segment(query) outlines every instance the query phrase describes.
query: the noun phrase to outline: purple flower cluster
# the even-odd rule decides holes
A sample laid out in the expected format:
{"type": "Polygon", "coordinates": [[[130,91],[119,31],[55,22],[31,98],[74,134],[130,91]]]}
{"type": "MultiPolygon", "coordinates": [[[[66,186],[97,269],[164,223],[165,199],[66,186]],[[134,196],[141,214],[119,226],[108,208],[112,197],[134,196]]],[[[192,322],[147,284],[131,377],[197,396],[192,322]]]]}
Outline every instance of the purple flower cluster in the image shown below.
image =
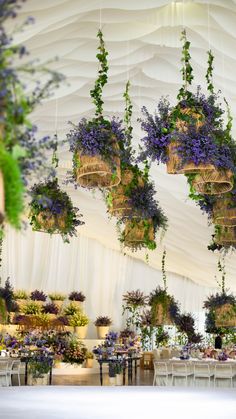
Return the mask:
{"type": "Polygon", "coordinates": [[[182,166],[190,161],[197,165],[201,163],[210,163],[219,168],[234,169],[234,164],[232,158],[232,153],[228,136],[227,130],[223,125],[223,121],[222,116],[224,112],[221,107],[217,102],[218,96],[214,94],[207,97],[201,93],[199,87],[196,94],[192,94],[190,98],[179,102],[177,106],[172,108],[167,100],[162,98],[159,103],[157,109],[157,113],[153,116],[143,107],[143,112],[146,118],[141,124],[142,129],[148,134],[141,140],[145,146],[138,159],[149,158],[153,161],[165,163],[168,159],[167,152],[167,146],[173,141],[178,141],[177,151],[180,157],[182,166]],[[186,129],[179,129],[179,122],[186,125],[186,129]],[[199,116],[201,123],[197,122],[199,116]]]}
{"type": "Polygon", "coordinates": [[[129,202],[133,210],[130,216],[131,219],[135,214],[138,218],[143,219],[152,219],[155,231],[160,227],[167,228],[167,219],[158,203],[155,199],[156,190],[155,190],[154,183],[146,181],[142,186],[137,186],[133,188],[129,197],[129,202]]]}
{"type": "Polygon", "coordinates": [[[166,149],[171,140],[170,133],[171,129],[170,118],[171,107],[167,99],[161,98],[157,106],[157,111],[154,116],[149,113],[146,107],[142,107],[142,112],[146,120],[140,120],[142,130],[146,132],[146,136],[142,138],[142,140],[144,147],[139,157],[140,162],[141,161],[149,158],[153,161],[165,163],[168,159],[166,149]]]}
{"type": "Polygon", "coordinates": [[[93,156],[98,155],[102,157],[113,165],[114,165],[114,157],[119,155],[119,150],[115,148],[115,143],[118,144],[124,142],[124,130],[122,127],[122,121],[112,118],[111,121],[106,120],[102,117],[89,120],[84,118],[76,125],[70,123],[73,127],[67,135],[70,146],[70,151],[74,153],[80,152],[85,155],[93,156]]]}

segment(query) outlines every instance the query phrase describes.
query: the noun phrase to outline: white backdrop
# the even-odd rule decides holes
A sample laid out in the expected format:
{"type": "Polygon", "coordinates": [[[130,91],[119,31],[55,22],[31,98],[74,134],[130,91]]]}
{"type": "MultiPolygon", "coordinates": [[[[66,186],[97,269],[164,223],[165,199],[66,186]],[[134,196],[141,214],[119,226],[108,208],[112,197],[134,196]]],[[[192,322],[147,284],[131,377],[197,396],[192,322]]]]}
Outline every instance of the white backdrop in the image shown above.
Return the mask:
{"type": "MultiPolygon", "coordinates": [[[[128,76],[131,82],[131,96],[134,106],[133,120],[134,130],[133,146],[137,148],[141,134],[137,118],[141,116],[140,107],[145,104],[151,112],[162,95],[168,95],[172,103],[176,103],[176,95],[181,83],[181,43],[179,39],[181,31],[185,26],[191,45],[191,52],[195,78],[193,88],[200,84],[205,88],[205,78],[207,57],[206,51],[211,47],[215,56],[214,82],[217,89],[221,89],[232,109],[233,117],[236,113],[236,85],[235,81],[236,67],[235,41],[236,37],[236,2],[232,0],[183,0],[179,1],[163,0],[39,0],[27,0],[14,24],[18,24],[29,15],[35,17],[35,24],[30,25],[16,36],[16,41],[23,42],[31,53],[30,57],[39,59],[44,62],[58,55],[58,59],[51,64],[52,68],[61,71],[68,79],[32,116],[32,120],[38,125],[40,134],[54,134],[56,125],[60,140],[65,139],[65,135],[69,128],[68,119],[77,123],[82,116],[89,117],[94,116],[94,107],[88,94],[96,77],[98,65],[96,57],[98,43],[96,35],[101,25],[109,55],[108,85],[104,89],[104,110],[106,115],[123,116],[124,108],[123,93],[128,76]]],[[[162,244],[158,235],[158,249],[150,253],[150,266],[158,270],[161,266],[161,256],[164,244],[168,253],[168,266],[170,271],[189,278],[203,286],[216,286],[214,276],[217,270],[217,256],[206,250],[214,228],[207,226],[207,218],[194,203],[188,199],[188,189],[184,175],[167,175],[164,165],[158,166],[154,164],[151,170],[152,179],[156,182],[157,197],[169,220],[169,227],[162,244]]],[[[80,229],[82,235],[97,240],[105,246],[120,251],[114,222],[109,223],[104,204],[99,196],[94,200],[90,193],[82,189],[75,190],[67,186],[68,193],[84,215],[85,226],[80,229]]],[[[64,268],[63,260],[58,260],[58,255],[68,252],[68,248],[60,253],[57,246],[53,247],[47,271],[58,282],[58,271],[61,276],[64,268]]],[[[235,255],[231,255],[227,260],[227,285],[236,292],[236,264],[235,255]]],[[[60,180],[65,180],[67,168],[71,167],[71,156],[66,145],[60,152],[60,180]]],[[[34,247],[40,255],[40,245],[30,235],[29,252],[26,258],[28,263],[34,247]]],[[[47,278],[47,275],[41,275],[41,267],[37,262],[30,278],[47,278]]],[[[144,260],[143,252],[137,252],[133,257],[144,260]]],[[[72,281],[74,268],[70,266],[68,280],[72,281]]],[[[73,254],[77,251],[73,248],[73,254]]]]}
{"type": "MultiPolygon", "coordinates": [[[[93,322],[98,315],[108,315],[113,319],[113,329],[120,329],[124,324],[122,317],[122,296],[126,291],[139,289],[148,294],[158,285],[162,285],[162,276],[160,272],[150,267],[147,263],[137,260],[104,246],[97,241],[81,235],[77,238],[72,239],[69,245],[63,243],[61,237],[56,235],[52,236],[42,233],[32,233],[29,228],[24,234],[8,230],[3,248],[3,265],[1,269],[1,275],[4,280],[9,274],[11,282],[16,289],[25,289],[31,291],[36,288],[51,292],[55,291],[68,293],[73,290],[82,291],[85,295],[84,310],[93,322]]],[[[168,272],[168,290],[180,302],[182,311],[191,311],[196,317],[197,323],[202,329],[202,301],[213,290],[196,284],[190,280],[168,272]]],[[[94,336],[95,328],[90,325],[90,337],[94,336]]],[[[167,256],[167,270],[168,268],[168,254],[167,256]]]]}

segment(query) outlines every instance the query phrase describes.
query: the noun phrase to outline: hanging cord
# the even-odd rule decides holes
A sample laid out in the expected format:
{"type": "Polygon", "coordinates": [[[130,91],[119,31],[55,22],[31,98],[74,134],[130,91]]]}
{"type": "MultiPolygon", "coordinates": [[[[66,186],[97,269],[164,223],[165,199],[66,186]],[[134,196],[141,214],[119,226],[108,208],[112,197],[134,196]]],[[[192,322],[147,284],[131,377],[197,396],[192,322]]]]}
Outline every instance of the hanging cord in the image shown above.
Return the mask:
{"type": "Polygon", "coordinates": [[[207,24],[208,40],[208,49],[210,52],[211,48],[210,35],[210,7],[209,0],[208,0],[207,5],[207,24]]]}
{"type": "Polygon", "coordinates": [[[100,0],[99,15],[99,28],[101,31],[102,27],[102,0],[100,0]]]}
{"type": "Polygon", "coordinates": [[[59,160],[57,155],[58,141],[58,136],[57,132],[58,128],[58,99],[56,99],[55,110],[55,131],[53,145],[52,163],[52,164],[56,170],[58,168],[59,160]]]}

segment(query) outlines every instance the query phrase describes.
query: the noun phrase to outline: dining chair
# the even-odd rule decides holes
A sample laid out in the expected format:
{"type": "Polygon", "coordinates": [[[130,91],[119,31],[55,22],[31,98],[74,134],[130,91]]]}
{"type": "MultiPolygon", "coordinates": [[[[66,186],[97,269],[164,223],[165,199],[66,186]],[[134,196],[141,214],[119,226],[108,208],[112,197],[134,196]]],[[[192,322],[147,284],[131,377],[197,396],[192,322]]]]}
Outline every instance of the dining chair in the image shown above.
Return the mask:
{"type": "Polygon", "coordinates": [[[230,384],[232,388],[233,386],[233,378],[236,377],[236,373],[233,369],[233,368],[232,364],[228,363],[229,364],[224,363],[222,364],[218,363],[215,365],[214,382],[214,386],[216,386],[216,380],[230,380],[230,384]]]}
{"type": "Polygon", "coordinates": [[[186,385],[187,387],[188,383],[188,377],[189,379],[192,375],[193,377],[193,372],[191,371],[191,367],[185,363],[180,361],[181,362],[173,363],[172,366],[172,385],[174,385],[175,379],[176,378],[181,378],[185,379],[186,385]]]}
{"type": "Polygon", "coordinates": [[[8,370],[9,381],[9,385],[12,385],[12,376],[17,376],[18,382],[19,387],[21,384],[20,377],[21,361],[19,360],[14,360],[11,365],[11,366],[8,370]]]}
{"type": "Polygon", "coordinates": [[[171,372],[169,366],[167,362],[158,361],[154,361],[154,373],[153,386],[156,385],[157,385],[158,378],[162,378],[164,379],[163,381],[164,385],[168,386],[168,380],[171,375],[171,372]]]}
{"type": "MultiPolygon", "coordinates": [[[[5,381],[7,387],[9,385],[8,378],[8,372],[9,364],[9,360],[5,359],[1,360],[0,361],[0,377],[2,377],[6,380],[5,381]]],[[[1,386],[2,384],[2,383],[0,384],[1,386]]]]}
{"type": "Polygon", "coordinates": [[[203,363],[197,362],[195,363],[194,364],[194,384],[196,384],[196,378],[204,378],[208,380],[208,384],[210,387],[211,380],[214,376],[214,372],[213,368],[207,363],[203,363]]]}

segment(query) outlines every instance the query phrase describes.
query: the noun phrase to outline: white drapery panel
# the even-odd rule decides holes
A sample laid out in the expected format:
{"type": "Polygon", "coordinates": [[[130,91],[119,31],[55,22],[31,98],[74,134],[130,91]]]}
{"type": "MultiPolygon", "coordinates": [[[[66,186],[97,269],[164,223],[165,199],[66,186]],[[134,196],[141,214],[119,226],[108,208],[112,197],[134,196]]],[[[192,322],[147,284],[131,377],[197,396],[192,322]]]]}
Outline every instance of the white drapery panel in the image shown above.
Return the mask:
{"type": "MultiPolygon", "coordinates": [[[[51,238],[48,234],[33,232],[29,229],[23,233],[17,233],[11,230],[7,231],[3,247],[3,265],[1,269],[1,275],[4,281],[9,275],[12,284],[17,289],[24,289],[31,291],[36,288],[49,292],[55,291],[68,293],[73,290],[81,291],[87,296],[83,308],[93,322],[98,315],[108,315],[113,319],[113,329],[119,329],[124,326],[124,319],[122,319],[122,296],[126,291],[139,289],[148,294],[158,285],[162,285],[162,273],[152,268],[146,263],[130,257],[104,246],[97,241],[81,235],[72,239],[70,244],[64,244],[60,236],[54,234],[51,238]]],[[[189,311],[196,315],[197,324],[202,328],[202,301],[213,289],[200,286],[188,279],[168,272],[168,290],[181,304],[181,311],[189,311]]],[[[92,338],[96,329],[90,324],[90,335],[92,338]]],[[[167,269],[168,267],[168,254],[167,256],[167,269]]]]}

